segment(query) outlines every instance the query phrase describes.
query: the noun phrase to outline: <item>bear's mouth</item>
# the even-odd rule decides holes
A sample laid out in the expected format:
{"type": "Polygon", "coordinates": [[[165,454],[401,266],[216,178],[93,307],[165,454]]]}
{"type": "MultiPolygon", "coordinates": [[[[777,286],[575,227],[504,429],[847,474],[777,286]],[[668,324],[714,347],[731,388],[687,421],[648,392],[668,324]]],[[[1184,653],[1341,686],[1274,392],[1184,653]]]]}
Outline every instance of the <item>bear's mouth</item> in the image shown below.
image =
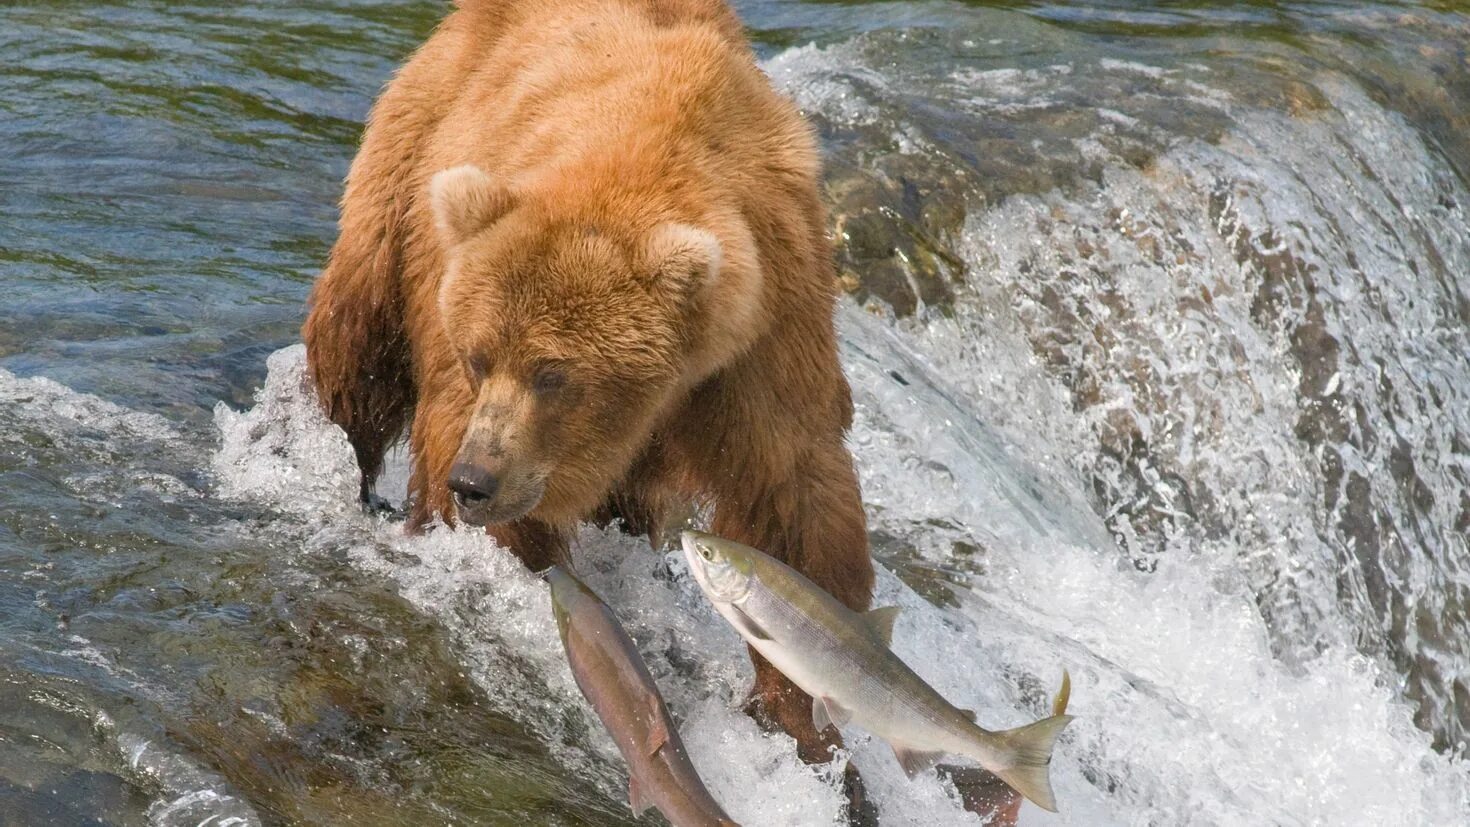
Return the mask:
{"type": "Polygon", "coordinates": [[[458,519],[462,524],[486,527],[495,524],[510,522],[526,516],[540,504],[546,490],[546,479],[540,475],[502,487],[493,498],[464,499],[456,497],[454,503],[458,519]]]}

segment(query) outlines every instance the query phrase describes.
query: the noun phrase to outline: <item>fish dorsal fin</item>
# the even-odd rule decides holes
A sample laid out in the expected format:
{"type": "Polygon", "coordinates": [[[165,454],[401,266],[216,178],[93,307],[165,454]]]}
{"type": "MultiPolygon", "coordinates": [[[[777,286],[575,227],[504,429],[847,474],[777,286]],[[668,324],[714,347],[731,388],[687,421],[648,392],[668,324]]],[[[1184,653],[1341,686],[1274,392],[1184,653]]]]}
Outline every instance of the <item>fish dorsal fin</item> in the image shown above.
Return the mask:
{"type": "Polygon", "coordinates": [[[944,752],[928,752],[892,744],[892,748],[900,765],[908,777],[912,779],[935,766],[942,759],[944,752]]]}
{"type": "Polygon", "coordinates": [[[670,734],[666,724],[667,720],[657,696],[649,696],[648,700],[650,720],[650,725],[648,739],[645,745],[647,755],[653,756],[669,742],[670,734]]]}
{"type": "Polygon", "coordinates": [[[773,639],[766,631],[738,606],[730,605],[730,617],[732,622],[743,635],[752,640],[768,641],[773,639]]]}
{"type": "Polygon", "coordinates": [[[892,636],[894,625],[900,611],[900,607],[894,606],[877,608],[867,612],[863,616],[864,620],[876,638],[886,646],[891,646],[892,636]]]}
{"type": "Polygon", "coordinates": [[[1054,716],[1059,716],[1065,713],[1069,703],[1071,688],[1071,684],[1069,671],[1064,668],[1062,682],[1057,694],[1054,699],[1052,708],[1054,716]]]}
{"type": "Polygon", "coordinates": [[[649,808],[650,804],[643,796],[641,789],[635,776],[630,776],[629,785],[629,805],[635,816],[640,816],[649,808]]]}
{"type": "Polygon", "coordinates": [[[814,725],[819,733],[831,726],[839,728],[847,724],[851,719],[851,712],[830,698],[817,696],[813,698],[812,713],[814,725]]]}

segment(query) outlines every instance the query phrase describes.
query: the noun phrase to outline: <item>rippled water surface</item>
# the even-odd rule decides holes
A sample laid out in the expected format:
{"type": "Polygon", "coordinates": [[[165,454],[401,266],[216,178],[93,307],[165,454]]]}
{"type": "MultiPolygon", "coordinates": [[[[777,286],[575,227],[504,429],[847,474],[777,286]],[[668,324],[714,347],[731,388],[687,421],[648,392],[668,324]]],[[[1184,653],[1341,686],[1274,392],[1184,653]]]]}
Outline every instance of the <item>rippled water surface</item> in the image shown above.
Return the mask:
{"type": "MultiPolygon", "coordinates": [[[[1037,716],[1064,665],[1074,674],[1073,724],[1053,766],[1062,815],[1026,810],[1025,824],[1458,824],[1470,807],[1470,220],[1470,12],[1460,3],[845,3],[739,2],[768,73],[819,125],[846,299],[838,317],[859,413],[852,437],[880,563],[880,602],[904,605],[895,647],[945,694],[995,727],[1037,716]]],[[[618,756],[577,693],[561,657],[544,587],[480,535],[444,532],[418,539],[355,511],[352,454],[301,387],[302,301],[334,235],[335,201],[372,95],[448,6],[430,2],[18,2],[0,5],[0,581],[0,824],[630,824],[618,756]]],[[[745,825],[832,825],[841,805],[830,774],[799,765],[784,738],[763,736],[737,709],[750,677],[738,640],[701,600],[678,558],[590,528],[577,540],[577,562],[637,638],[712,789],[745,825]]],[[[847,733],[887,824],[977,824],[943,780],[906,781],[886,747],[847,733]]]]}

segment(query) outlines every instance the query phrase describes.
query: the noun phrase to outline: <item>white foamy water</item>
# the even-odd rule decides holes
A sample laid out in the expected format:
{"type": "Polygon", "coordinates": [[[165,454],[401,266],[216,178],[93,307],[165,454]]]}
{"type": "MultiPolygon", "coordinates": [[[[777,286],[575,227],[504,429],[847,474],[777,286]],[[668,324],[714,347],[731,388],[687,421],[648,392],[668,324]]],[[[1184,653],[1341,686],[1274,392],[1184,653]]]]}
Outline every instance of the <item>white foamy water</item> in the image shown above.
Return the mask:
{"type": "Polygon", "coordinates": [[[19,441],[29,429],[48,434],[52,447],[89,457],[110,458],[125,452],[123,443],[130,441],[163,443],[177,441],[180,433],[165,419],[156,415],[134,411],[90,394],[80,393],[46,377],[19,377],[7,370],[0,369],[0,434],[0,442],[19,441]]]}
{"type": "MultiPolygon", "coordinates": [[[[1148,575],[1132,567],[1116,550],[1063,528],[1033,526],[1023,511],[1001,506],[996,486],[1014,486],[1031,475],[1021,462],[1009,467],[943,450],[917,454],[945,467],[948,474],[925,473],[922,484],[903,484],[892,470],[906,463],[923,468],[912,453],[861,459],[865,485],[904,501],[887,503],[874,525],[923,537],[915,545],[944,548],[958,539],[986,549],[984,576],[973,580],[977,595],[962,598],[963,622],[971,635],[969,652],[914,638],[906,657],[951,698],[966,698],[966,686],[986,674],[993,685],[977,709],[1017,696],[1013,684],[1049,661],[1070,664],[1074,678],[1073,713],[1080,717],[1066,735],[1056,781],[1066,823],[1451,823],[1470,805],[1470,779],[1463,765],[1437,755],[1376,663],[1347,649],[1330,651],[1301,668],[1284,662],[1271,650],[1272,635],[1238,566],[1206,558],[1168,558],[1148,575]],[[942,482],[947,478],[991,480],[992,490],[974,488],[970,507],[942,482]]],[[[943,444],[943,433],[974,424],[936,418],[915,396],[889,404],[910,409],[904,442],[913,446],[943,444]]],[[[952,354],[932,365],[979,377],[985,369],[952,354]]],[[[866,411],[854,440],[861,446],[874,445],[866,411]]],[[[1097,516],[1073,513],[1078,523],[1103,528],[1097,516]]],[[[847,331],[875,326],[863,321],[847,331]]],[[[912,384],[915,364],[904,375],[912,384]]]]}
{"type": "MultiPolygon", "coordinates": [[[[116,734],[117,744],[131,770],[161,788],[162,795],[148,810],[149,823],[155,827],[259,827],[261,821],[252,807],[234,793],[227,781],[169,747],[130,733],[116,734]]],[[[107,729],[111,728],[109,719],[104,719],[107,729]]]]}

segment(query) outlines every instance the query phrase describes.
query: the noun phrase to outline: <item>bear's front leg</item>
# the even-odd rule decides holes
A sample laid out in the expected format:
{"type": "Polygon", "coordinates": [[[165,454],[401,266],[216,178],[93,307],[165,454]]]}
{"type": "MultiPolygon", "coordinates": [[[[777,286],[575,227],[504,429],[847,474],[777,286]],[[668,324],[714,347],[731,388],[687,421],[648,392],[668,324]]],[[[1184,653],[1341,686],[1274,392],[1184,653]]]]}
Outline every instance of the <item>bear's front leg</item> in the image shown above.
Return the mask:
{"type": "MultiPolygon", "coordinates": [[[[757,548],[787,563],[855,611],[867,610],[875,581],[860,494],[852,462],[839,434],[824,443],[808,447],[774,479],[752,479],[741,473],[725,477],[739,486],[717,494],[712,532],[757,548]]],[[[782,730],[795,739],[799,756],[808,763],[831,761],[833,749],[842,746],[841,736],[833,727],[819,733],[813,722],[811,698],[751,649],[755,680],[747,710],[763,727],[782,730]]],[[[876,809],[867,801],[857,771],[849,764],[846,777],[850,802],[849,817],[853,824],[876,824],[876,809]]]]}
{"type": "Polygon", "coordinates": [[[409,482],[410,505],[407,526],[410,533],[420,533],[436,518],[453,524],[457,517],[448,483],[450,470],[469,421],[473,397],[455,384],[448,384],[448,388],[433,396],[425,395],[419,398],[410,433],[411,472],[409,482]]]}

